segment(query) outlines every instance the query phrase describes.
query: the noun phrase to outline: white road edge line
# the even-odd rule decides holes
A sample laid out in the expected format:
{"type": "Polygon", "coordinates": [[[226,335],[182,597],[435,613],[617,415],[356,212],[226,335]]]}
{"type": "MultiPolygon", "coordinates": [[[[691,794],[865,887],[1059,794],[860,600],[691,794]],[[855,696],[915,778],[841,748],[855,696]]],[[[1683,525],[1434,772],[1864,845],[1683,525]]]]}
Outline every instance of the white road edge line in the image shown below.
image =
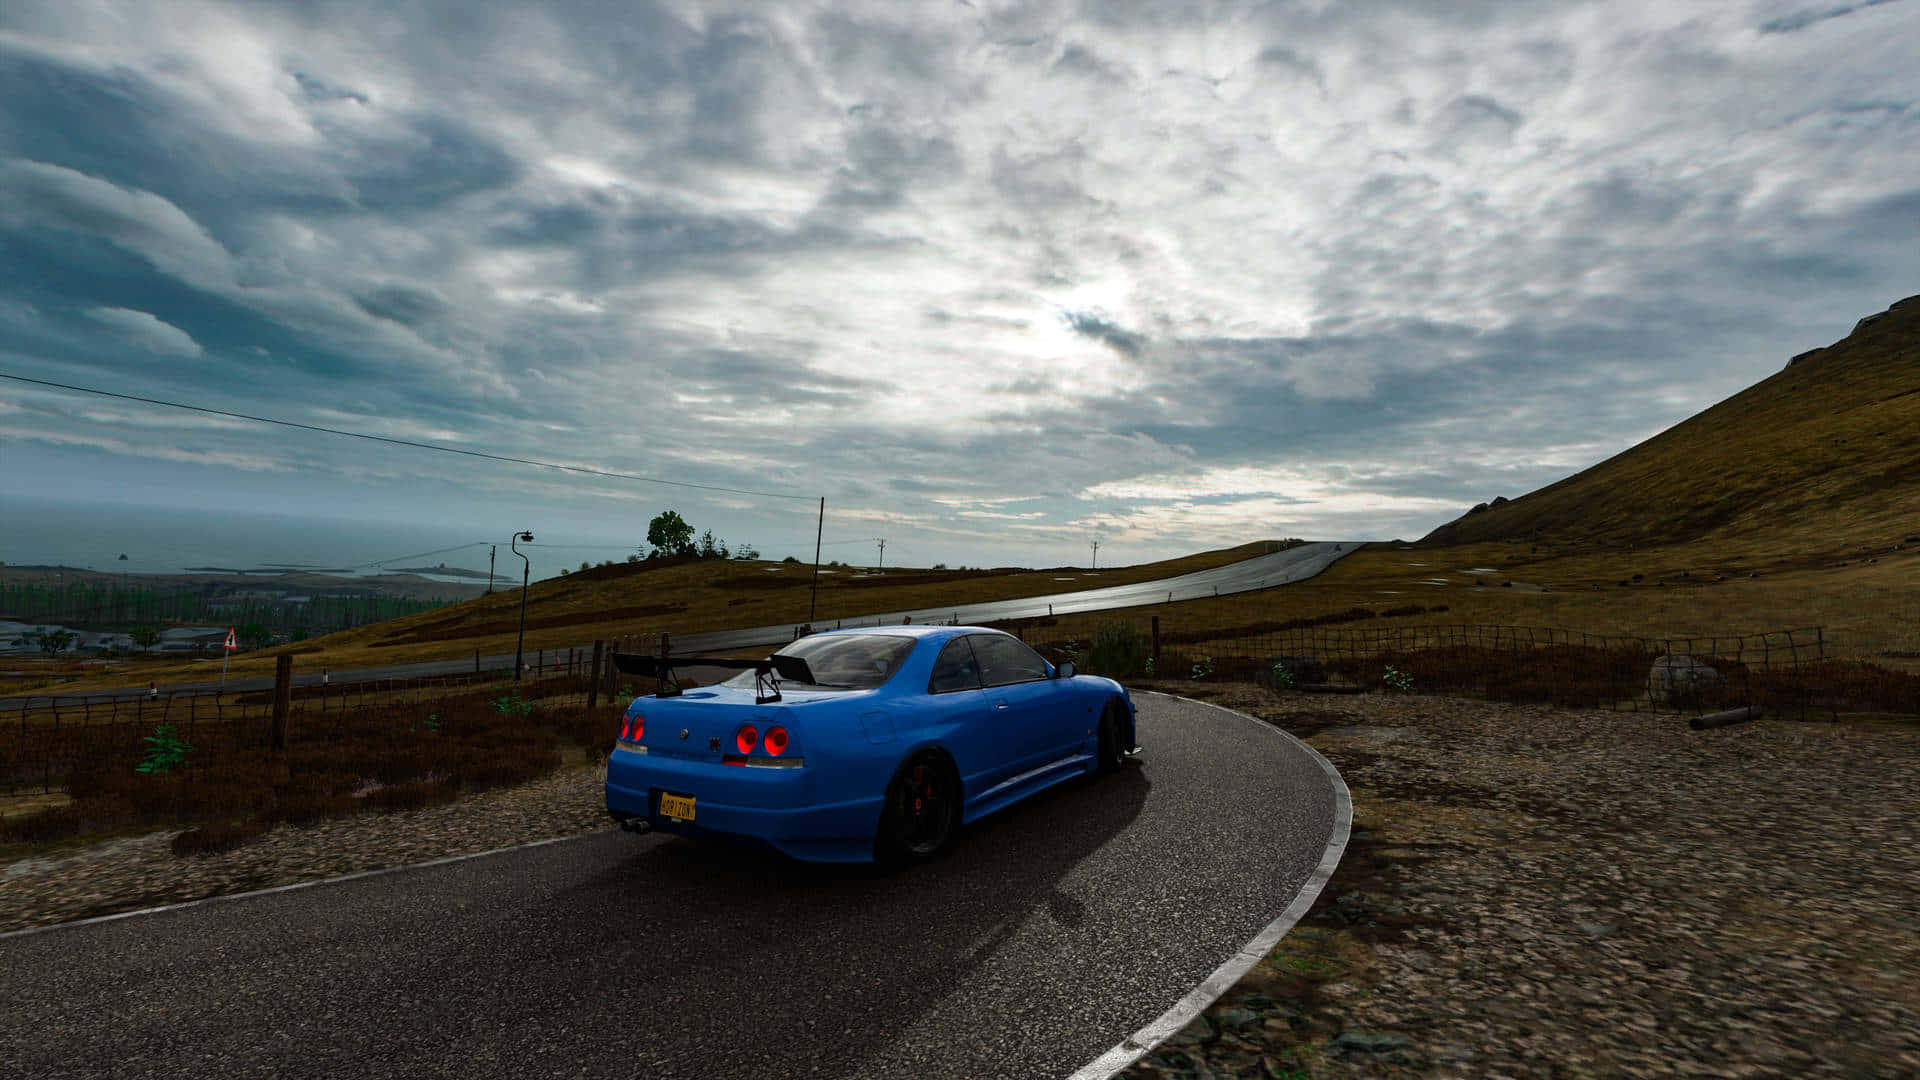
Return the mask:
{"type": "Polygon", "coordinates": [[[1290,906],[1169,1010],[1073,1074],[1067,1080],[1104,1080],[1135,1063],[1213,1004],[1272,949],[1308,911],[1339,864],[1352,826],[1352,805],[1349,790],[1333,765],[1299,738],[1251,715],[1213,704],[1150,691],[1140,693],[1189,701],[1240,717],[1295,743],[1320,765],[1333,785],[1336,802],[1333,829],[1321,860],[1290,906]]]}
{"type": "Polygon", "coordinates": [[[614,827],[610,825],[586,832],[473,853],[313,880],[246,892],[220,895],[172,904],[1,933],[0,941],[58,930],[63,930],[226,901],[234,901],[276,893],[343,882],[473,859],[572,840],[606,831],[614,827]]]}

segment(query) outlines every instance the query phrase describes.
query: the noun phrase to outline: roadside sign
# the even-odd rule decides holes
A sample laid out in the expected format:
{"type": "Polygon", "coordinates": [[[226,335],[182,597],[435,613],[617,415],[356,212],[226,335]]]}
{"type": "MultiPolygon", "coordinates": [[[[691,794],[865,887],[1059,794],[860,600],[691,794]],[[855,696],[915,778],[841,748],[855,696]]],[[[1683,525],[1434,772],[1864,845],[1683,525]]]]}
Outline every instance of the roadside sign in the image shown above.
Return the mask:
{"type": "Polygon", "coordinates": [[[230,627],[224,643],[223,648],[230,651],[238,649],[234,628],[230,627]]]}

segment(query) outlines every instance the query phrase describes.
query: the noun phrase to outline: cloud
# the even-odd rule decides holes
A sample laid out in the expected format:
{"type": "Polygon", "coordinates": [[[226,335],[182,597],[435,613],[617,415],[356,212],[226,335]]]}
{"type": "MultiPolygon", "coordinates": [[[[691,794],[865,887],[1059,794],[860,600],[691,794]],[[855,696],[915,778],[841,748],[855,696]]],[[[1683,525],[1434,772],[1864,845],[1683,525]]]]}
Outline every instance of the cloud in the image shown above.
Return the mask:
{"type": "Polygon", "coordinates": [[[196,357],[203,351],[190,335],[147,312],[121,308],[96,308],[86,312],[87,317],[108,327],[125,340],[149,352],[176,357],[196,357]]]}
{"type": "MultiPolygon", "coordinates": [[[[1916,169],[1913,5],[1718,7],[1701,3],[1178,4],[1167,0],[904,7],[865,1],[777,10],[716,0],[540,9],[486,3],[392,9],[355,0],[235,6],[189,0],[160,9],[38,2],[10,5],[0,43],[0,355],[8,369],[283,415],[703,483],[801,494],[943,562],[1018,562],[1103,530],[1150,555],[1263,533],[1418,535],[1473,503],[1553,481],[1741,388],[1910,289],[1916,169]]],[[[576,512],[698,495],[473,467],[185,425],[214,484],[221,461],[278,460],[307,484],[339,491],[406,475],[508,505],[576,512]]],[[[135,454],[170,421],[97,408],[53,420],[7,414],[22,431],[135,454]]],[[[812,532],[783,503],[707,507],[728,537],[812,532]]]]}
{"type": "Polygon", "coordinates": [[[1761,23],[1760,32],[1767,34],[1782,34],[1798,31],[1816,23],[1846,16],[1867,8],[1895,2],[1897,0],[1865,0],[1861,3],[1821,9],[1805,9],[1761,23]]]}
{"type": "Polygon", "coordinates": [[[146,191],[127,189],[58,165],[16,160],[0,163],[0,186],[8,195],[0,207],[0,221],[15,227],[53,227],[97,236],[149,261],[153,265],[191,285],[212,290],[232,280],[232,261],[229,253],[202,228],[170,201],[146,191]]]}

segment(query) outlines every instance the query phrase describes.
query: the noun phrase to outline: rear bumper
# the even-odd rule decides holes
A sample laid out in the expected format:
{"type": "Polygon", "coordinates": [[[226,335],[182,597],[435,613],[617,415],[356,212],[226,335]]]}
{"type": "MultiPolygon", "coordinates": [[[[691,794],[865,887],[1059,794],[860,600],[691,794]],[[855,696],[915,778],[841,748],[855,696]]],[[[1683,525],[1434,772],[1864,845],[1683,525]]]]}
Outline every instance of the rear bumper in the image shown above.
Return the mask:
{"type": "Polygon", "coordinates": [[[815,780],[808,769],[749,768],[639,754],[617,748],[610,757],[605,792],[607,810],[616,819],[644,819],[654,830],[710,839],[743,839],[802,860],[844,862],[871,861],[882,801],[879,796],[824,802],[819,800],[815,780]],[[680,822],[658,813],[662,791],[694,798],[694,817],[680,822]]]}

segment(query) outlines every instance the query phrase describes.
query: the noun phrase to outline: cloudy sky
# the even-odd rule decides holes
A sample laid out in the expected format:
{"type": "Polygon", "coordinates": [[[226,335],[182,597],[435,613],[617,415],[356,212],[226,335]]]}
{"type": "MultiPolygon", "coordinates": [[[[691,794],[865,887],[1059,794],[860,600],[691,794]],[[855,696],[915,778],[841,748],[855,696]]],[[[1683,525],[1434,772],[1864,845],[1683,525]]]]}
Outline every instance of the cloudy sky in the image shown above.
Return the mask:
{"type": "Polygon", "coordinates": [[[1920,0],[1716,2],[1099,2],[563,3],[10,3],[0,8],[0,372],[342,429],[761,494],[732,493],[551,472],[0,381],[0,496],[295,512],[497,533],[543,521],[622,541],[664,507],[769,554],[811,553],[817,497],[827,497],[827,540],[888,537],[888,562],[1030,563],[1129,562],[1267,537],[1412,538],[1493,495],[1517,495],[1587,466],[1742,388],[1920,287],[1920,0]]]}

